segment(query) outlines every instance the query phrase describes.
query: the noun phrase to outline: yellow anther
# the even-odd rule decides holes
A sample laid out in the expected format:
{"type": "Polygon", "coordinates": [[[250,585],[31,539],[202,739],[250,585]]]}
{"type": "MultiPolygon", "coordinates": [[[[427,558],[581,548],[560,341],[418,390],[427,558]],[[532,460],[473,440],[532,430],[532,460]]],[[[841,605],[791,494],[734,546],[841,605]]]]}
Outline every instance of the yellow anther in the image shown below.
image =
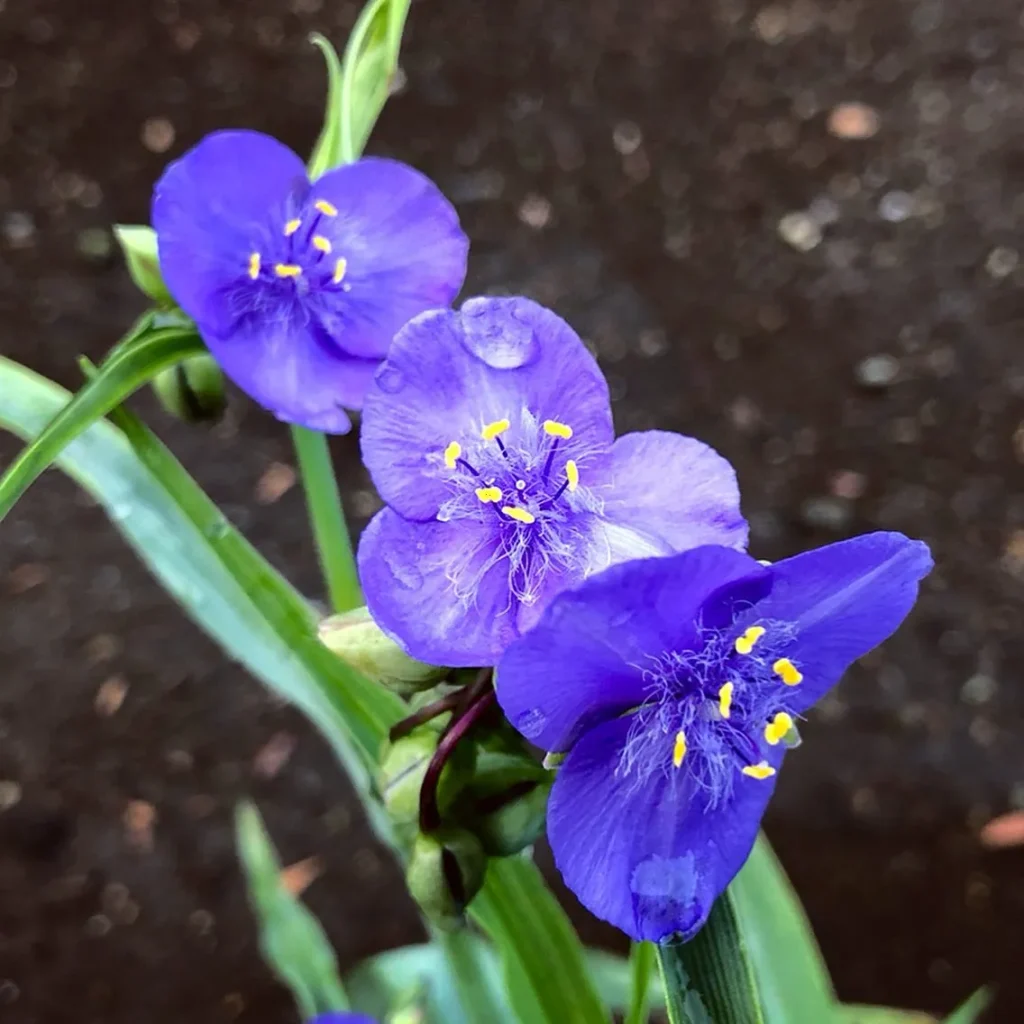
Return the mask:
{"type": "Polygon", "coordinates": [[[684,760],[688,747],[684,732],[681,729],[676,735],[673,750],[672,761],[674,768],[679,768],[684,760]]]}
{"type": "Polygon", "coordinates": [[[279,263],[274,265],[274,271],[276,275],[282,278],[296,278],[300,276],[302,271],[300,266],[293,264],[285,264],[279,263]]]}
{"type": "Polygon", "coordinates": [[[510,428],[510,421],[507,419],[501,419],[485,425],[482,430],[481,435],[485,440],[493,440],[510,428]]]}
{"type": "Polygon", "coordinates": [[[718,694],[719,702],[719,710],[722,717],[727,720],[730,716],[733,698],[734,684],[731,682],[726,682],[720,689],[718,694]]]}
{"type": "Polygon", "coordinates": [[[301,220],[297,218],[287,221],[284,227],[284,236],[289,237],[297,231],[301,225],[301,220]]]}
{"type": "Polygon", "coordinates": [[[462,452],[462,447],[458,441],[451,441],[444,450],[444,458],[445,464],[448,469],[455,469],[457,461],[462,452]]]}
{"type": "Polygon", "coordinates": [[[510,506],[502,506],[501,512],[513,519],[525,524],[531,524],[535,522],[536,518],[533,514],[526,510],[518,507],[510,506]]]}
{"type": "Polygon", "coordinates": [[[248,272],[251,279],[255,280],[259,275],[261,267],[261,255],[257,252],[253,252],[249,259],[248,272]]]}
{"type": "Polygon", "coordinates": [[[771,745],[777,745],[787,734],[794,725],[792,717],[787,712],[779,712],[766,725],[764,731],[765,740],[771,745]]]}
{"type": "Polygon", "coordinates": [[[569,439],[574,435],[571,427],[558,421],[550,420],[546,420],[543,424],[544,431],[549,435],[563,439],[569,439]]]}
{"type": "Polygon", "coordinates": [[[345,275],[347,267],[347,260],[342,257],[336,261],[332,279],[334,284],[337,284],[341,282],[345,275]]]}
{"type": "Polygon", "coordinates": [[[776,774],[775,769],[769,765],[765,760],[757,764],[746,766],[742,768],[742,774],[760,780],[766,779],[776,774]]]}
{"type": "Polygon", "coordinates": [[[336,207],[328,201],[321,198],[314,203],[314,207],[322,214],[329,217],[333,217],[338,215],[338,211],[336,207]]]}
{"type": "Polygon", "coordinates": [[[578,488],[579,482],[579,471],[575,460],[568,460],[565,466],[565,470],[568,483],[568,489],[571,493],[578,488]]]}
{"type": "Polygon", "coordinates": [[[494,486],[489,487],[477,488],[475,492],[480,501],[487,503],[496,503],[500,501],[502,497],[502,493],[499,487],[494,486]]]}
{"type": "Polygon", "coordinates": [[[314,247],[325,254],[329,254],[332,250],[331,242],[324,236],[320,235],[315,235],[312,239],[312,243],[314,247]]]}
{"type": "Polygon", "coordinates": [[[751,626],[746,629],[743,635],[737,638],[735,642],[735,649],[739,654],[746,655],[750,654],[755,644],[766,632],[765,628],[761,626],[751,626]]]}
{"type": "Polygon", "coordinates": [[[786,658],[780,658],[774,662],[772,667],[774,672],[779,676],[784,684],[788,686],[795,686],[802,682],[803,676],[790,659],[786,658]]]}

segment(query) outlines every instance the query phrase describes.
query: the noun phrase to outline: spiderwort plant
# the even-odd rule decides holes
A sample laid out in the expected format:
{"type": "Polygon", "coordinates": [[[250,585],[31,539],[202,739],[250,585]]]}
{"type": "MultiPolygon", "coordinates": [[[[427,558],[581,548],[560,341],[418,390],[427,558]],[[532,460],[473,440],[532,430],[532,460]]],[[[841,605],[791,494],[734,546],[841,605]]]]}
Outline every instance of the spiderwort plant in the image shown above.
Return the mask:
{"type": "Polygon", "coordinates": [[[877,533],[831,545],[767,566],[738,551],[711,545],[666,558],[637,560],[610,569],[555,599],[537,626],[509,647],[497,668],[497,696],[514,727],[545,750],[565,753],[548,805],[548,836],[561,874],[584,905],[637,940],[689,939],[704,925],[712,905],[747,859],[786,750],[785,738],[795,721],[833,686],[850,663],[891,635],[914,605],[919,581],[933,566],[927,546],[896,533],[877,533]]]}
{"type": "Polygon", "coordinates": [[[283,420],[325,432],[346,433],[352,425],[344,409],[360,409],[367,388],[396,331],[415,314],[450,303],[464,280],[468,243],[453,208],[426,176],[392,159],[365,158],[330,171],[310,183],[300,157],[268,135],[250,131],[222,131],[211,134],[167,168],[154,190],[152,215],[163,276],[176,301],[196,323],[205,342],[226,373],[254,399],[283,420]]]}
{"type": "Polygon", "coordinates": [[[575,332],[554,313],[525,298],[475,298],[458,310],[433,311],[414,319],[398,335],[367,396],[361,430],[363,459],[387,507],[372,520],[361,539],[358,564],[368,606],[375,620],[421,661],[452,666],[493,665],[506,645],[535,623],[557,592],[610,565],[632,558],[668,554],[707,543],[742,548],[748,536],[732,466],[707,446],[689,437],[658,431],[628,434],[615,441],[607,384],[597,364],[575,332]]]}

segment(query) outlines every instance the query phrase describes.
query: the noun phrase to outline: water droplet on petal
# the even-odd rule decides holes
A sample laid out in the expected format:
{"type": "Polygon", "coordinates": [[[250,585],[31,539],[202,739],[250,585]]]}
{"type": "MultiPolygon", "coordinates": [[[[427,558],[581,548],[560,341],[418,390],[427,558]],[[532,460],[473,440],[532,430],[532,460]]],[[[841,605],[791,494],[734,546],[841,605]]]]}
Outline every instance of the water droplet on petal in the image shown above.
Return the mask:
{"type": "Polygon", "coordinates": [[[375,380],[379,387],[385,392],[389,394],[396,394],[403,390],[405,383],[405,378],[403,373],[396,368],[388,364],[384,364],[378,370],[375,376],[375,380]]]}
{"type": "Polygon", "coordinates": [[[516,310],[519,300],[482,298],[467,301],[462,308],[465,347],[474,355],[490,367],[497,369],[517,369],[529,364],[539,355],[539,346],[532,326],[517,317],[516,310]]]}
{"type": "Polygon", "coordinates": [[[538,734],[542,731],[546,722],[546,716],[537,708],[532,708],[517,717],[515,724],[516,729],[526,737],[529,738],[538,734]]]}

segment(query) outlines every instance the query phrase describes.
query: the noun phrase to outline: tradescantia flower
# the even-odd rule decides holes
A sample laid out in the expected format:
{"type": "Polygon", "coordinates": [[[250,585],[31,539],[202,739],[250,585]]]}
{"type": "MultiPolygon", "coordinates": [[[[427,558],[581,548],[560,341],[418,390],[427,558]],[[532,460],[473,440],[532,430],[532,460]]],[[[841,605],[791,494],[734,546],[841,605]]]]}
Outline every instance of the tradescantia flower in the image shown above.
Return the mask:
{"type": "Polygon", "coordinates": [[[336,1011],[319,1015],[308,1022],[308,1024],[377,1024],[372,1018],[361,1014],[344,1011],[336,1011]]]}
{"type": "Polygon", "coordinates": [[[241,388],[281,419],[323,431],[345,433],[351,425],[343,407],[360,409],[366,389],[397,330],[412,316],[450,302],[463,284],[468,246],[454,209],[428,179],[403,163],[370,157],[328,172],[311,183],[300,157],[274,138],[252,131],[222,131],[210,135],[165,170],[153,193],[152,222],[158,238],[160,267],[171,294],[196,324],[215,358],[241,388]]]}
{"type": "Polygon", "coordinates": [[[614,567],[555,599],[537,626],[508,648],[496,671],[497,698],[514,726],[528,739],[549,751],[568,752],[557,773],[548,807],[548,837],[563,878],[586,907],[637,940],[689,939],[704,925],[712,905],[747,859],[774,785],[793,723],[832,687],[850,663],[890,636],[909,612],[932,562],[927,546],[896,533],[877,533],[831,545],[765,567],[741,552],[711,545],[666,558],[640,560],[614,567]]]}
{"type": "Polygon", "coordinates": [[[666,554],[710,542],[742,548],[747,538],[734,471],[714,450],[689,437],[657,431],[628,434],[615,441],[607,385],[595,361],[573,330],[552,312],[525,298],[478,298],[467,301],[459,311],[434,311],[416,318],[399,333],[366,398],[361,434],[363,458],[387,507],[366,527],[359,550],[359,565],[368,607],[374,619],[415,657],[433,665],[492,665],[506,645],[534,623],[557,592],[612,564],[630,558],[666,554]]]}

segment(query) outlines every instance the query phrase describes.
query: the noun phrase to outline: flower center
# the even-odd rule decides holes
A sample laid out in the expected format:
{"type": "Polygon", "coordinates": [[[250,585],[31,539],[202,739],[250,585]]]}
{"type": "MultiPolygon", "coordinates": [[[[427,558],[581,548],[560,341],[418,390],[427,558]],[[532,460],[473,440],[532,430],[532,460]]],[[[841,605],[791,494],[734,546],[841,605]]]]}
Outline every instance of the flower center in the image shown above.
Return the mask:
{"type": "Polygon", "coordinates": [[[663,654],[649,671],[652,698],[634,713],[634,723],[618,770],[645,779],[652,771],[686,771],[706,794],[710,807],[729,797],[738,774],[758,781],[773,777],[775,770],[764,757],[766,745],[773,748],[795,736],[795,720],[786,698],[787,689],[803,682],[803,673],[784,652],[792,644],[793,630],[784,623],[764,622],[726,633],[710,633],[699,651],[663,654]]]}
{"type": "Polygon", "coordinates": [[[273,258],[265,258],[264,254],[256,250],[249,254],[247,272],[250,280],[269,282],[292,282],[299,293],[306,293],[313,287],[320,289],[327,287],[347,291],[350,286],[344,282],[347,268],[347,259],[334,251],[334,244],[323,231],[324,225],[338,216],[338,209],[327,200],[319,199],[300,216],[290,219],[283,225],[282,234],[284,241],[273,258]]]}
{"type": "MultiPolygon", "coordinates": [[[[503,523],[521,528],[534,526],[563,512],[555,506],[565,493],[578,491],[580,472],[576,461],[570,458],[562,462],[558,459],[560,445],[574,436],[570,425],[554,420],[544,420],[539,430],[524,428],[525,437],[517,444],[507,444],[503,436],[510,431],[512,424],[507,417],[484,424],[478,437],[486,444],[475,443],[473,452],[468,452],[459,441],[452,440],[443,451],[444,466],[450,470],[460,498],[471,493],[479,504],[491,508],[503,523]]],[[[450,501],[440,518],[453,518],[450,501]]]]}

